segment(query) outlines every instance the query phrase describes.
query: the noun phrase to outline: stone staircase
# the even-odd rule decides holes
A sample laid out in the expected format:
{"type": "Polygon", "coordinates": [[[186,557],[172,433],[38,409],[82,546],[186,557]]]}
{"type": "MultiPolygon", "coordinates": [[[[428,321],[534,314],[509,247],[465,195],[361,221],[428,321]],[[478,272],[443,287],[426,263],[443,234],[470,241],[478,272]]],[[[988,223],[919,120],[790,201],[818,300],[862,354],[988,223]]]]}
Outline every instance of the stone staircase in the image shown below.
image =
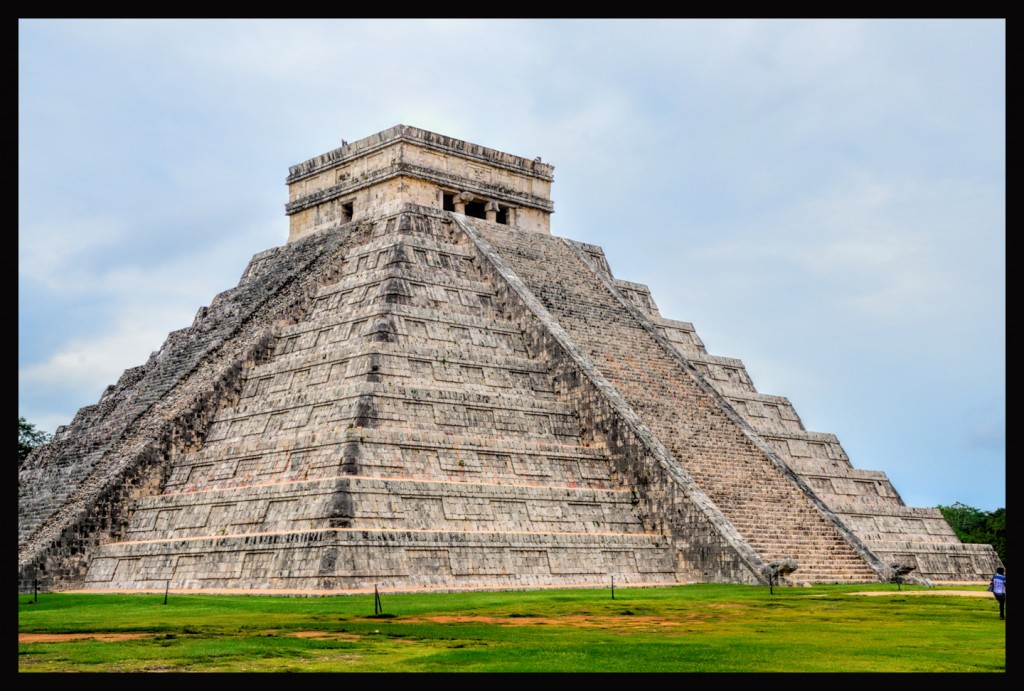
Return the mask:
{"type": "Polygon", "coordinates": [[[679,358],[678,353],[669,352],[612,292],[575,248],[557,237],[537,237],[470,218],[467,222],[521,279],[573,341],[623,397],[764,562],[794,558],[800,566],[795,578],[815,582],[873,582],[880,577],[828,514],[752,438],[679,358]]]}
{"type": "Polygon", "coordinates": [[[788,398],[758,393],[741,360],[709,354],[692,324],[662,317],[647,285],[614,278],[601,248],[581,242],[566,241],[586,257],[592,268],[612,282],[619,294],[637,308],[641,317],[673,346],[752,428],[884,565],[907,564],[915,566],[908,579],[961,582],[985,581],[1001,562],[990,545],[962,544],[937,508],[908,508],[884,472],[854,468],[835,434],[808,431],[788,398]]]}

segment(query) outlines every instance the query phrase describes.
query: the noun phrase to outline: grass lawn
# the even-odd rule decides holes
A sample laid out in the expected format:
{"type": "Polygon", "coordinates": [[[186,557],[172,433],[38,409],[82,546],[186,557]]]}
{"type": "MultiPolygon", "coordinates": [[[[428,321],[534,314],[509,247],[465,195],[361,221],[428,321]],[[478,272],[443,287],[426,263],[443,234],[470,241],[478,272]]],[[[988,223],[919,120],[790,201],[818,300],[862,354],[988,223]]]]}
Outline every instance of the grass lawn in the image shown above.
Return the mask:
{"type": "Polygon", "coordinates": [[[817,586],[810,588],[775,588],[722,584],[701,584],[667,588],[633,589],[608,589],[525,591],[487,593],[381,594],[382,613],[376,614],[372,594],[314,598],[216,595],[158,595],[54,594],[19,595],[19,672],[668,672],[1006,672],[1005,621],[999,619],[995,600],[975,587],[958,587],[959,594],[916,586],[817,586]],[[865,591],[886,592],[878,596],[862,596],[865,591]]]}

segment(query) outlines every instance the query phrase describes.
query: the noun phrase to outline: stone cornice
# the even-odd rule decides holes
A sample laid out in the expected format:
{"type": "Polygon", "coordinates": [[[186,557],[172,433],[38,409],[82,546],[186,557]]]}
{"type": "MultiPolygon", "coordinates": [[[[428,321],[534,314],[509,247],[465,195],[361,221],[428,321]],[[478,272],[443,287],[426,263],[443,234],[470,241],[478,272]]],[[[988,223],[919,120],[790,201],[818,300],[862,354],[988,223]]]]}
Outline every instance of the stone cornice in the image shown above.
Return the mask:
{"type": "Polygon", "coordinates": [[[553,201],[534,195],[515,191],[505,187],[471,180],[458,176],[448,175],[432,169],[400,161],[386,167],[375,170],[367,175],[356,180],[348,180],[312,194],[293,200],[285,205],[286,215],[291,215],[303,210],[355,192],[359,190],[399,176],[407,176],[429,181],[461,191],[468,191],[487,199],[494,199],[518,206],[539,209],[552,214],[554,209],[553,201]]]}
{"type": "Polygon", "coordinates": [[[398,125],[352,143],[347,143],[343,146],[290,167],[286,182],[289,184],[350,161],[403,141],[490,166],[501,168],[531,177],[553,182],[553,166],[537,160],[531,160],[410,126],[398,125]]]}

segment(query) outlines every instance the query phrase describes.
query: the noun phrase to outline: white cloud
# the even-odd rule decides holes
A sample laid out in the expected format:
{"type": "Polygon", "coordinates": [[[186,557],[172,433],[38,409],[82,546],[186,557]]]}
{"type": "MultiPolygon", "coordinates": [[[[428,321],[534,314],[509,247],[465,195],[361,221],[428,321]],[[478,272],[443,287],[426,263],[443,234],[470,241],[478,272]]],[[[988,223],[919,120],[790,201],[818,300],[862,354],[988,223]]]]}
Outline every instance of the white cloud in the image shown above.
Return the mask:
{"type": "Polygon", "coordinates": [[[90,273],[91,260],[97,253],[112,252],[124,238],[124,219],[116,216],[94,217],[88,218],[50,218],[21,224],[19,231],[19,275],[36,282],[55,294],[65,296],[96,288],[90,273]]]}
{"type": "MultiPolygon", "coordinates": [[[[251,255],[243,256],[237,241],[230,237],[214,240],[200,252],[154,265],[114,264],[100,274],[74,276],[71,282],[51,280],[60,292],[72,291],[87,286],[90,292],[107,294],[109,302],[105,310],[110,322],[93,338],[79,338],[70,333],[56,351],[21,368],[19,373],[20,387],[24,392],[44,388],[66,388],[69,392],[68,399],[79,401],[79,405],[94,403],[107,385],[115,382],[125,369],[143,364],[152,352],[158,350],[171,331],[190,326],[198,309],[210,303],[216,294],[236,285],[251,255]]],[[[264,236],[280,224],[274,223],[262,230],[253,229],[254,236],[264,236]]],[[[253,254],[279,242],[252,249],[253,254]]]]}
{"type": "Polygon", "coordinates": [[[62,387],[74,392],[77,398],[94,402],[107,385],[114,383],[127,368],[143,364],[151,352],[158,349],[171,329],[167,328],[169,323],[177,324],[177,328],[188,324],[190,316],[181,307],[173,308],[173,312],[165,306],[163,310],[134,309],[111,325],[101,336],[90,340],[71,339],[57,352],[44,361],[26,367],[19,373],[20,387],[24,389],[62,387]]]}

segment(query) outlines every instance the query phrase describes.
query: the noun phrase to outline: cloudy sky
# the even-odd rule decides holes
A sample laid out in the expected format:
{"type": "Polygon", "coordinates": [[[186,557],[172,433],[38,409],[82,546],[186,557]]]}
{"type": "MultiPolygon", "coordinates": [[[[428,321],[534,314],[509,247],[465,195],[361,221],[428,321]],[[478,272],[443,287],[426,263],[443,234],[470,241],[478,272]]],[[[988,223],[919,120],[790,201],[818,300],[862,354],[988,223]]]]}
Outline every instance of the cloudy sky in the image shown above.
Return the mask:
{"type": "Polygon", "coordinates": [[[1005,506],[1005,22],[1001,20],[618,20],[21,20],[19,24],[19,414],[51,433],[162,344],[168,332],[190,325],[197,310],[237,282],[251,255],[287,240],[285,176],[290,165],[397,124],[411,125],[553,164],[554,234],[603,246],[617,277],[648,284],[663,315],[693,323],[711,353],[742,359],[759,392],[789,397],[808,430],[835,433],[857,468],[885,471],[908,505],[925,507],[960,502],[988,511],[1005,506]]]}

